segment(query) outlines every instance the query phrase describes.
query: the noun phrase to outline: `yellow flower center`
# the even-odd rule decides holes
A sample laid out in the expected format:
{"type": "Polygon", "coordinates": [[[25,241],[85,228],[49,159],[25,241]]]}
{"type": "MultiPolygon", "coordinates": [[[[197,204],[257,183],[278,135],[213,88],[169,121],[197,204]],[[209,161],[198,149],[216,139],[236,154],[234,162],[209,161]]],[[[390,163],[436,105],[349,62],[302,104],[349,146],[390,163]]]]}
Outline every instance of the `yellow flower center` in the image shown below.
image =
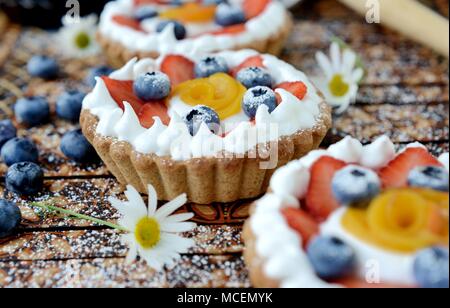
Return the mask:
{"type": "Polygon", "coordinates": [[[348,83],[345,82],[343,76],[339,74],[335,74],[329,83],[329,87],[330,91],[333,96],[340,97],[345,96],[348,92],[350,87],[348,83]]]}
{"type": "Polygon", "coordinates": [[[90,44],[91,43],[91,39],[89,35],[88,34],[84,32],[79,32],[75,37],[75,44],[78,48],[83,49],[87,48],[90,44]]]}
{"type": "Polygon", "coordinates": [[[143,248],[148,249],[152,248],[157,245],[160,240],[160,228],[159,224],[155,218],[145,217],[140,220],[136,226],[135,233],[135,237],[137,241],[143,248]]]}

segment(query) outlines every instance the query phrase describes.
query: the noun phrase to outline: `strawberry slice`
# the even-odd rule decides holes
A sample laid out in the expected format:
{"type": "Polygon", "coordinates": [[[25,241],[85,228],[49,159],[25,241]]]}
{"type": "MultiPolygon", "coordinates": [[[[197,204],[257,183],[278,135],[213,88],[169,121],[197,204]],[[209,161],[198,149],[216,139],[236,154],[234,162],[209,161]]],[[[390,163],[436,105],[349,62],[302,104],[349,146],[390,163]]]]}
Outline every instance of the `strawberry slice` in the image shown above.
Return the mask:
{"type": "Polygon", "coordinates": [[[250,57],[245,60],[238,66],[233,69],[232,70],[232,75],[235,76],[241,70],[245,68],[252,67],[259,67],[264,68],[263,59],[261,55],[256,55],[251,57],[250,57]]]}
{"type": "Polygon", "coordinates": [[[234,35],[239,34],[245,31],[246,29],[246,28],[245,24],[238,24],[236,25],[228,26],[212,32],[210,32],[210,34],[217,35],[234,35]]]}
{"type": "Polygon", "coordinates": [[[137,113],[145,103],[145,102],[141,100],[134,94],[133,87],[133,81],[129,80],[125,81],[112,79],[106,76],[102,76],[103,81],[104,81],[109,92],[111,96],[116,102],[121,109],[124,109],[124,101],[128,102],[133,108],[137,113]]]}
{"type": "Polygon", "coordinates": [[[244,0],[243,5],[243,9],[245,13],[246,18],[249,19],[259,16],[265,10],[267,6],[272,0],[244,0]]]}
{"type": "Polygon", "coordinates": [[[142,32],[144,31],[141,26],[139,21],[131,17],[123,15],[116,15],[112,17],[113,21],[123,26],[131,28],[137,31],[141,31],[142,32]]]}
{"type": "Polygon", "coordinates": [[[305,97],[307,93],[307,89],[306,85],[302,82],[298,81],[299,82],[285,82],[278,85],[274,88],[280,88],[285,90],[291,93],[295,96],[301,100],[305,97]]]}
{"type": "Polygon", "coordinates": [[[418,147],[407,148],[403,153],[400,154],[385,167],[378,172],[384,188],[398,188],[408,186],[407,179],[410,171],[416,167],[427,166],[443,166],[440,162],[429,153],[426,149],[418,147]]]}
{"type": "Polygon", "coordinates": [[[171,81],[172,86],[176,86],[181,83],[195,78],[194,69],[195,64],[190,60],[180,55],[167,55],[161,64],[161,71],[168,75],[171,81]]]}
{"type": "Polygon", "coordinates": [[[300,234],[302,238],[303,243],[303,247],[306,248],[309,242],[313,237],[319,233],[319,227],[315,220],[306,212],[300,209],[290,208],[286,208],[281,211],[286,220],[289,226],[300,234]]]}
{"type": "Polygon", "coordinates": [[[154,123],[153,117],[158,116],[165,125],[168,125],[170,121],[167,111],[167,107],[164,101],[154,101],[156,102],[147,103],[143,105],[137,114],[141,124],[143,127],[148,128],[152,127],[154,123]]]}
{"type": "Polygon", "coordinates": [[[163,100],[159,101],[145,102],[141,100],[134,94],[133,87],[133,81],[124,81],[112,79],[104,75],[102,78],[106,85],[111,96],[122,110],[124,109],[124,101],[128,102],[139,117],[142,126],[148,128],[152,126],[154,122],[153,117],[158,116],[164,124],[168,124],[170,120],[167,110],[167,106],[163,100]]]}
{"type": "Polygon", "coordinates": [[[305,202],[306,209],[313,217],[319,221],[323,221],[327,219],[330,214],[340,206],[333,194],[331,185],[334,174],[347,165],[346,163],[328,156],[325,156],[320,158],[317,162],[315,162],[311,169],[311,178],[305,202]]]}

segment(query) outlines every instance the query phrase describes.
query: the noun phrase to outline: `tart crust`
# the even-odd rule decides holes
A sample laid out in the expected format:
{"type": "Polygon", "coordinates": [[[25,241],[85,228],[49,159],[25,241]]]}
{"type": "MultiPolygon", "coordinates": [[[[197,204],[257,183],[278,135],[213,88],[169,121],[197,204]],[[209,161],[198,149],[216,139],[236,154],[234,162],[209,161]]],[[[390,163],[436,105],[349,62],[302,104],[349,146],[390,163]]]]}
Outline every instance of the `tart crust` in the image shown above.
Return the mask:
{"type": "MultiPolygon", "coordinates": [[[[131,59],[135,57],[141,58],[157,58],[161,55],[155,51],[147,52],[149,51],[134,51],[126,46],[105,36],[98,31],[96,36],[97,40],[104,51],[104,53],[110,64],[116,67],[121,67],[127,63],[131,59]]],[[[275,35],[263,40],[256,40],[249,44],[241,45],[232,48],[232,50],[253,49],[261,53],[268,53],[277,56],[280,54],[288,38],[293,27],[293,22],[292,15],[287,11],[284,19],[285,21],[283,26],[275,35]]],[[[221,49],[210,51],[213,52],[217,52],[221,49]]]]}
{"type": "Polygon", "coordinates": [[[80,122],[83,133],[95,149],[112,174],[123,184],[131,184],[142,193],[146,193],[146,188],[148,184],[154,185],[160,200],[170,200],[185,192],[190,202],[201,204],[209,204],[215,202],[223,203],[258,197],[266,192],[273,172],[290,161],[301,157],[319,146],[331,126],[331,109],[323,100],[320,104],[320,114],[313,128],[299,131],[291,136],[283,137],[278,141],[278,162],[276,168],[268,170],[260,169],[259,163],[267,160],[259,155],[270,146],[266,144],[258,144],[258,151],[250,151],[241,157],[221,155],[225,158],[210,157],[198,158],[182,161],[176,161],[167,156],[161,157],[154,154],[143,154],[135,151],[128,142],[119,141],[114,138],[102,136],[96,133],[98,118],[85,109],[81,113],[80,122]]]}

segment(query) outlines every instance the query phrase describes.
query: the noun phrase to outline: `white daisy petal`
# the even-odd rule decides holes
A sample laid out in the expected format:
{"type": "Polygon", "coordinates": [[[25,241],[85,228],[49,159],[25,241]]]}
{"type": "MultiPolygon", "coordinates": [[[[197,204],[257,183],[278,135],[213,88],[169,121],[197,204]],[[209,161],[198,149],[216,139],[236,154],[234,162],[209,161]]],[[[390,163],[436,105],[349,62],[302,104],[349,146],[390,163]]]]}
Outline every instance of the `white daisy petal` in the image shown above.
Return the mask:
{"type": "Polygon", "coordinates": [[[341,71],[341,55],[340,48],[338,44],[334,42],[331,46],[330,49],[330,54],[332,66],[335,72],[337,72],[341,71]]]}
{"type": "Polygon", "coordinates": [[[316,55],[316,61],[318,62],[319,66],[325,75],[325,76],[328,80],[333,74],[333,69],[330,61],[326,55],[322,52],[317,52],[316,55]]]}
{"type": "Polygon", "coordinates": [[[137,214],[138,215],[142,217],[147,215],[147,209],[143,200],[141,196],[137,190],[132,186],[128,184],[127,189],[124,193],[127,198],[129,203],[132,208],[137,214]]]}
{"type": "Polygon", "coordinates": [[[179,233],[183,232],[192,231],[196,226],[196,224],[191,222],[178,222],[174,223],[167,223],[161,224],[160,229],[161,227],[161,231],[165,232],[174,233],[179,233]]]}
{"type": "Polygon", "coordinates": [[[181,214],[177,214],[169,216],[164,219],[161,220],[161,224],[167,223],[171,223],[180,222],[186,221],[194,217],[194,214],[192,213],[179,213],[181,214]]]}
{"type": "Polygon", "coordinates": [[[352,51],[349,49],[345,49],[343,53],[343,59],[342,70],[345,75],[351,74],[356,62],[356,54],[352,51]]]}
{"type": "Polygon", "coordinates": [[[359,83],[362,79],[364,75],[364,70],[362,68],[358,68],[352,72],[352,82],[357,83],[359,83]]]}
{"type": "Polygon", "coordinates": [[[187,202],[187,198],[186,194],[182,194],[176,198],[171,201],[167,203],[157,210],[155,214],[155,218],[161,221],[163,219],[170,215],[182,206],[187,202]]]}
{"type": "Polygon", "coordinates": [[[154,215],[156,211],[158,201],[157,199],[157,195],[156,191],[152,185],[148,185],[148,216],[154,216],[154,215]]]}

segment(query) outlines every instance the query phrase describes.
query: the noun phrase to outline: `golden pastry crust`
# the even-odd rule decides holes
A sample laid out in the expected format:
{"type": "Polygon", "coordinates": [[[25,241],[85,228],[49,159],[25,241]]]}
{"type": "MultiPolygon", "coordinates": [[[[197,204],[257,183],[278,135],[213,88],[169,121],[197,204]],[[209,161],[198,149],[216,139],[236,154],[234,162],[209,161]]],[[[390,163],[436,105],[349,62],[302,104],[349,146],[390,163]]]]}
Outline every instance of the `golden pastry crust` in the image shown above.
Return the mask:
{"type": "Polygon", "coordinates": [[[102,136],[96,133],[98,118],[91,114],[89,110],[83,110],[80,119],[81,127],[85,136],[95,148],[99,155],[110,171],[122,184],[131,184],[142,193],[146,193],[147,184],[153,184],[160,200],[170,200],[183,193],[187,193],[189,201],[200,204],[209,204],[215,202],[231,202],[243,199],[255,198],[266,192],[273,172],[290,161],[301,157],[319,146],[331,126],[331,109],[324,101],[320,105],[320,114],[314,127],[310,129],[300,131],[290,136],[281,138],[278,142],[278,161],[275,169],[267,170],[260,168],[260,163],[268,160],[260,155],[269,146],[263,143],[257,146],[258,151],[250,151],[241,157],[222,155],[222,158],[212,157],[196,158],[183,161],[176,161],[167,156],[161,157],[154,154],[143,154],[135,151],[129,143],[102,136]]]}
{"type": "MultiPolygon", "coordinates": [[[[106,37],[99,32],[97,32],[97,40],[102,48],[110,64],[116,67],[121,67],[134,57],[141,58],[157,58],[161,55],[157,52],[134,51],[121,44],[106,37]]],[[[281,53],[286,41],[289,36],[293,26],[293,21],[290,13],[286,11],[285,22],[279,32],[267,39],[254,41],[250,44],[242,45],[234,47],[233,50],[249,49],[253,49],[261,53],[268,53],[277,56],[281,53]]]]}

